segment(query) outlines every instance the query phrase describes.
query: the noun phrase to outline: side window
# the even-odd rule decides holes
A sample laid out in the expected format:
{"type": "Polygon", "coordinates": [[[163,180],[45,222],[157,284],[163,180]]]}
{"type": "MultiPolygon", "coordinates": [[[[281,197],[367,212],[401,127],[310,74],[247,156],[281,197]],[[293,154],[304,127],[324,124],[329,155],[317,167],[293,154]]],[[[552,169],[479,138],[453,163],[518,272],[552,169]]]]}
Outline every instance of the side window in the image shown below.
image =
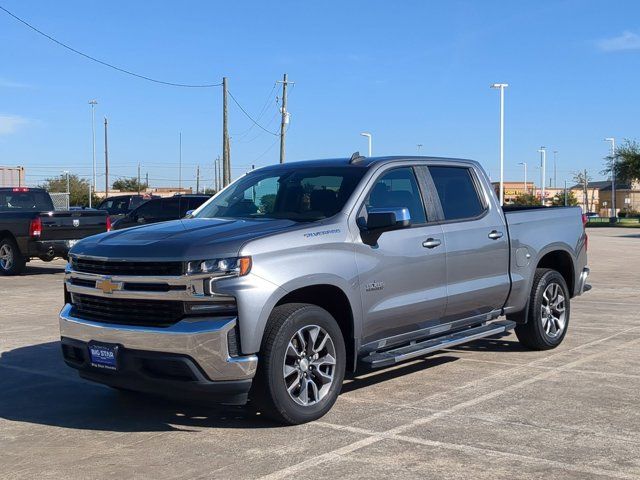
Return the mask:
{"type": "Polygon", "coordinates": [[[372,208],[398,208],[407,207],[410,213],[412,224],[419,224],[426,223],[426,217],[425,210],[416,178],[412,167],[405,167],[391,170],[379,177],[372,188],[365,202],[367,212],[372,208]]]}
{"type": "Polygon", "coordinates": [[[483,213],[485,209],[481,201],[470,169],[465,167],[430,166],[429,170],[436,188],[444,214],[445,220],[453,220],[466,219],[476,217],[483,213]]]}
{"type": "Polygon", "coordinates": [[[135,211],[139,218],[157,218],[162,215],[161,200],[152,200],[142,205],[137,209],[135,211]]]}
{"type": "Polygon", "coordinates": [[[186,199],[179,197],[172,197],[168,198],[162,199],[161,212],[157,217],[164,219],[176,219],[180,217],[180,206],[181,200],[186,205],[188,205],[186,199]]]}

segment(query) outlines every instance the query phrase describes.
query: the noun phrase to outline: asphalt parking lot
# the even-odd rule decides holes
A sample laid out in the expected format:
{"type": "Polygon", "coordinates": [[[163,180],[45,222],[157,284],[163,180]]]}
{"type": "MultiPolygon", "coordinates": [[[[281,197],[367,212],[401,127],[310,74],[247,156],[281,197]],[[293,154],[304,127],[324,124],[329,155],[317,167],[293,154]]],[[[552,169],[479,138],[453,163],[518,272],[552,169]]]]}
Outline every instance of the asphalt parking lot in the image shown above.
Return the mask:
{"type": "Polygon", "coordinates": [[[320,421],[296,427],[280,427],[247,408],[183,405],[150,397],[125,395],[81,380],[60,360],[57,315],[62,303],[62,262],[33,262],[25,275],[15,278],[0,278],[0,477],[5,478],[248,478],[438,478],[537,479],[640,478],[640,233],[623,229],[590,229],[591,292],[573,302],[570,330],[561,348],[546,352],[522,351],[514,335],[481,341],[393,368],[348,380],[334,409],[320,421]]]}

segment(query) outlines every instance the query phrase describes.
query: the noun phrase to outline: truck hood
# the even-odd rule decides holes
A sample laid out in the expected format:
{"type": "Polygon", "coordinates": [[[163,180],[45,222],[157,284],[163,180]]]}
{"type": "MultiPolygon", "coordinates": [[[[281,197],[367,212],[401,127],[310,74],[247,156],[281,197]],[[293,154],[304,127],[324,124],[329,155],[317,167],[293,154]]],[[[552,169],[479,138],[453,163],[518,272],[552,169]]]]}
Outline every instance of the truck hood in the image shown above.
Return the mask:
{"type": "Polygon", "coordinates": [[[71,254],[84,255],[109,259],[123,259],[135,261],[184,261],[237,256],[240,249],[247,241],[288,230],[301,224],[288,220],[263,219],[253,220],[213,218],[215,219],[190,219],[178,220],[130,228],[97,235],[88,238],[75,245],[70,252],[71,254]]]}

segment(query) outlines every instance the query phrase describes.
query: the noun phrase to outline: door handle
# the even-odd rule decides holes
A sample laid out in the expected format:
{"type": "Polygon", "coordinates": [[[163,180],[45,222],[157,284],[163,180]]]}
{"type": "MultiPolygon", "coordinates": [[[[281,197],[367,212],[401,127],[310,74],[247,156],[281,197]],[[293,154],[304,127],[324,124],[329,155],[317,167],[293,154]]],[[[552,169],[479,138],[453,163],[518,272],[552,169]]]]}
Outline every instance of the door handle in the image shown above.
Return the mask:
{"type": "Polygon", "coordinates": [[[492,230],[488,235],[489,238],[493,240],[495,240],[499,239],[503,237],[503,233],[496,230],[492,230]]]}
{"type": "Polygon", "coordinates": [[[422,243],[423,247],[428,248],[434,248],[440,245],[441,244],[441,240],[433,238],[429,238],[422,243]]]}

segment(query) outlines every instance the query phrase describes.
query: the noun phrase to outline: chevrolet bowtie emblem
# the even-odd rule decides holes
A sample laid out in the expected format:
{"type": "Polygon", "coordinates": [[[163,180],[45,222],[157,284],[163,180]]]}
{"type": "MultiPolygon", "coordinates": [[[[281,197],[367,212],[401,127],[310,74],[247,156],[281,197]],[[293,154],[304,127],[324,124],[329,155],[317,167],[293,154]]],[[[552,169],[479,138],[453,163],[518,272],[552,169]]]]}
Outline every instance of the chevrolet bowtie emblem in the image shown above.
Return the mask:
{"type": "Polygon", "coordinates": [[[102,290],[103,293],[108,294],[112,294],[115,290],[121,290],[122,284],[118,282],[113,282],[110,278],[106,278],[106,279],[96,282],[96,288],[102,290]]]}

